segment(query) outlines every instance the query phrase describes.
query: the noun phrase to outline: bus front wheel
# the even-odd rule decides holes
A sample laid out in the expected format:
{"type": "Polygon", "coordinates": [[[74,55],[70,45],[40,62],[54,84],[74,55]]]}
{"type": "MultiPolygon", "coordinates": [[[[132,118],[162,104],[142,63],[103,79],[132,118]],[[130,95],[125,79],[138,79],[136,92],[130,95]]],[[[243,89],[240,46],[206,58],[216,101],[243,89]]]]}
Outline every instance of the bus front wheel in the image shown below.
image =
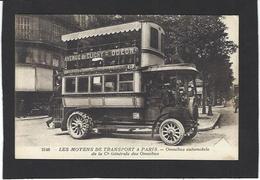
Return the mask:
{"type": "Polygon", "coordinates": [[[74,112],[68,117],[67,126],[68,131],[71,136],[76,139],[86,138],[90,133],[92,131],[93,125],[93,121],[90,115],[87,114],[83,112],[77,111],[75,112],[74,112]]]}
{"type": "Polygon", "coordinates": [[[175,119],[167,119],[161,123],[159,130],[159,134],[161,139],[165,144],[170,145],[177,145],[181,143],[184,137],[185,131],[185,130],[181,122],[175,119]]]}

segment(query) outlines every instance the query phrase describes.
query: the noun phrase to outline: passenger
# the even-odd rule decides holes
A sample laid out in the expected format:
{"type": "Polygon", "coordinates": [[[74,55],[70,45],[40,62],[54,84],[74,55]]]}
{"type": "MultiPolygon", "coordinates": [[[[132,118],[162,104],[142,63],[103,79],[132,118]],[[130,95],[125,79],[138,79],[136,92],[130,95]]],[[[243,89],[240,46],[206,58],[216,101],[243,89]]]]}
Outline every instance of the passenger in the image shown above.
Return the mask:
{"type": "Polygon", "coordinates": [[[169,88],[168,87],[164,85],[162,88],[161,93],[162,104],[165,106],[168,106],[170,103],[170,95],[169,88]]]}

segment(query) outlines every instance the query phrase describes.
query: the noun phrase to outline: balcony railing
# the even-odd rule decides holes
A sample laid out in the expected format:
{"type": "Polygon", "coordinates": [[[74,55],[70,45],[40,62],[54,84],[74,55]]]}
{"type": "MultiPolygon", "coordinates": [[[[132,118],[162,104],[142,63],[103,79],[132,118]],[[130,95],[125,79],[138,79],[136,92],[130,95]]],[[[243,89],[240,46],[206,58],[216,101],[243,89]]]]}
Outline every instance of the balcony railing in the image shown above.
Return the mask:
{"type": "Polygon", "coordinates": [[[27,31],[20,29],[16,29],[15,32],[15,40],[32,41],[38,41],[56,46],[63,48],[66,48],[66,44],[61,41],[61,36],[57,35],[56,37],[53,33],[53,32],[42,31],[38,30],[25,30],[27,31]]]}

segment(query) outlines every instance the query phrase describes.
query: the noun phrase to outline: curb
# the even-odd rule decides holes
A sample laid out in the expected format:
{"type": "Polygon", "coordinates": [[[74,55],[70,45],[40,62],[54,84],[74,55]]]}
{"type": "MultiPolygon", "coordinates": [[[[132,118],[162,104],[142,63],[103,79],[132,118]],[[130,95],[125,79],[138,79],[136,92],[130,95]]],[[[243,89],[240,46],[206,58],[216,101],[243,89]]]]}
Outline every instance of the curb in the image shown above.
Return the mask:
{"type": "Polygon", "coordinates": [[[42,119],[51,118],[53,117],[50,117],[46,115],[47,116],[31,116],[23,118],[19,118],[15,117],[15,119],[20,121],[29,120],[37,120],[42,119]]]}
{"type": "Polygon", "coordinates": [[[221,114],[219,113],[215,113],[217,114],[213,121],[213,122],[209,127],[203,128],[199,128],[198,131],[203,131],[212,130],[220,118],[221,114]]]}

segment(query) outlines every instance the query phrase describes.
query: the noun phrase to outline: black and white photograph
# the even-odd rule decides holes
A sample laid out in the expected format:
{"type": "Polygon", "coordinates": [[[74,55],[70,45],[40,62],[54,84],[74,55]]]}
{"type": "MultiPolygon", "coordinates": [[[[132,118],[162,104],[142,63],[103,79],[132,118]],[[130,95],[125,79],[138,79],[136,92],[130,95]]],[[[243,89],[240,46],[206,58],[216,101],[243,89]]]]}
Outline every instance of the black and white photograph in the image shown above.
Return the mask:
{"type": "Polygon", "coordinates": [[[195,1],[183,0],[73,0],[9,0],[3,2],[2,51],[3,127],[3,179],[64,178],[240,178],[258,177],[259,157],[258,71],[260,67],[258,63],[257,1],[229,0],[199,0],[195,1]]]}
{"type": "Polygon", "coordinates": [[[239,15],[165,15],[155,14],[151,15],[93,14],[15,14],[15,159],[108,159],[141,160],[239,160],[239,15]]]}

